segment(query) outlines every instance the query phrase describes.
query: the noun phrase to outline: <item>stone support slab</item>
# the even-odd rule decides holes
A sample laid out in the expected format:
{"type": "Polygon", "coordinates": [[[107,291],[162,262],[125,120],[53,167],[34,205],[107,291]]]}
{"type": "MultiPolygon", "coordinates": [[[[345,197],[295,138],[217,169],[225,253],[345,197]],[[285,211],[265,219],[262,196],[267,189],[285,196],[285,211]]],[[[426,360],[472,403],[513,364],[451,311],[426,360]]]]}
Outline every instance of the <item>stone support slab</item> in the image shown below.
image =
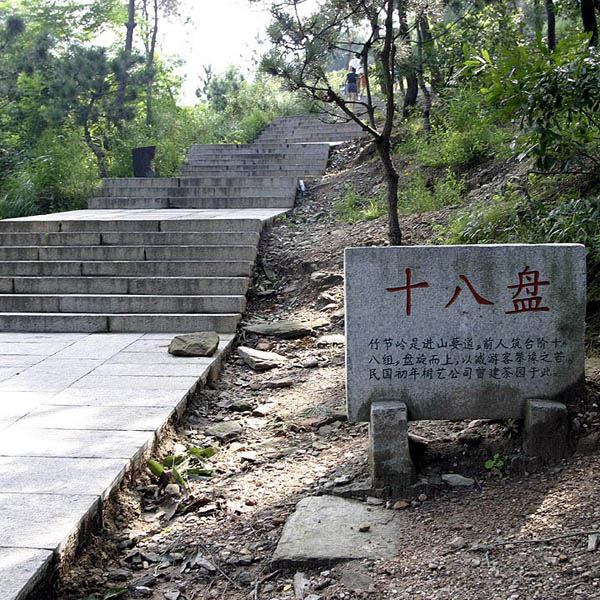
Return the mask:
{"type": "Polygon", "coordinates": [[[369,432],[369,464],[373,487],[389,489],[392,497],[397,497],[407,492],[408,488],[415,480],[415,469],[411,459],[409,450],[408,433],[407,405],[397,401],[379,401],[371,403],[371,416],[369,432]]]}
{"type": "Polygon", "coordinates": [[[569,455],[568,432],[568,418],[566,406],[562,403],[544,400],[530,399],[525,402],[525,412],[523,438],[523,450],[527,455],[540,458],[544,463],[555,463],[569,455]]]}

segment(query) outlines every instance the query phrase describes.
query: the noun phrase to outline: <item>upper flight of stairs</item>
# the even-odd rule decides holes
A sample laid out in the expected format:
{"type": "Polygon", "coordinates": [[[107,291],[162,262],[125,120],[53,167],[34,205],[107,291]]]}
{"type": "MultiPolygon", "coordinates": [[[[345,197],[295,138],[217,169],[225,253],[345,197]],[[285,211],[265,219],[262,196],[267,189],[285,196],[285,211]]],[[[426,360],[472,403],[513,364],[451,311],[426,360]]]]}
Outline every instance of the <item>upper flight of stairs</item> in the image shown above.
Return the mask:
{"type": "Polygon", "coordinates": [[[262,132],[257,141],[259,143],[271,143],[277,140],[284,143],[306,142],[311,143],[330,143],[346,141],[356,138],[363,137],[367,135],[358,124],[353,122],[341,123],[331,123],[309,116],[278,117],[262,132]]]}
{"type": "Polygon", "coordinates": [[[255,261],[260,232],[268,221],[293,207],[299,178],[317,177],[325,173],[330,143],[357,136],[356,127],[346,125],[332,126],[308,117],[276,119],[253,145],[193,145],[178,177],[105,179],[98,193],[88,201],[90,210],[0,221],[0,331],[110,332],[181,332],[211,330],[226,333],[235,331],[246,304],[246,294],[255,261]]]}

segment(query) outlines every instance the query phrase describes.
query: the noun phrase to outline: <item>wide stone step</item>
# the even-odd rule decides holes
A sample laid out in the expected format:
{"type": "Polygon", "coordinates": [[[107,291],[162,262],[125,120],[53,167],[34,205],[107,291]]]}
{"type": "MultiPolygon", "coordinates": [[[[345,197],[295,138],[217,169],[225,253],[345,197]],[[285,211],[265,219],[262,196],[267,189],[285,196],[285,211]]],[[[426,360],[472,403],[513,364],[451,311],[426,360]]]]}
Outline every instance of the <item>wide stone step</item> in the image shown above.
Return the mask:
{"type": "Polygon", "coordinates": [[[296,192],[285,197],[267,198],[172,198],[169,203],[170,208],[181,209],[233,209],[256,208],[278,208],[285,209],[294,207],[296,192]]]}
{"type": "MultiPolygon", "coordinates": [[[[278,173],[285,173],[287,172],[296,174],[298,178],[315,177],[320,177],[323,173],[323,168],[288,168],[272,169],[268,167],[257,167],[245,166],[240,168],[230,167],[220,169],[224,172],[239,175],[250,174],[254,175],[263,174],[274,175],[278,173]]],[[[188,174],[192,176],[200,174],[204,172],[213,172],[213,167],[209,166],[198,166],[192,167],[184,165],[180,169],[183,174],[188,174]]]]}
{"type": "Polygon", "coordinates": [[[259,236],[258,232],[214,232],[184,233],[140,232],[136,233],[114,232],[91,232],[87,233],[66,232],[62,233],[0,233],[0,247],[7,246],[93,246],[106,245],[110,246],[145,245],[155,246],[160,245],[182,245],[225,246],[234,245],[250,246],[258,244],[259,236]]]}
{"type": "Polygon", "coordinates": [[[217,232],[221,231],[242,232],[259,232],[262,227],[261,219],[245,218],[232,219],[212,218],[207,214],[207,218],[160,220],[131,218],[131,220],[118,219],[110,220],[110,211],[106,219],[97,220],[93,219],[85,220],[45,220],[30,218],[0,220],[0,233],[7,232],[33,232],[37,233],[52,232],[191,232],[217,232]]]}
{"type": "Polygon", "coordinates": [[[294,204],[295,192],[284,197],[241,198],[196,197],[150,198],[121,198],[103,197],[89,198],[87,207],[94,210],[101,209],[121,209],[125,210],[138,209],[237,209],[260,208],[291,208],[294,204]]]}
{"type": "MultiPolygon", "coordinates": [[[[267,151],[260,152],[256,151],[224,152],[210,152],[200,151],[187,153],[187,160],[192,160],[202,158],[207,158],[233,160],[247,159],[258,160],[269,162],[284,161],[294,159],[299,161],[320,159],[327,155],[329,151],[326,144],[314,144],[312,149],[307,148],[297,151],[292,149],[293,143],[285,146],[291,148],[279,152],[267,151]]],[[[264,144],[269,146],[269,141],[264,144]]]]}
{"type": "Polygon", "coordinates": [[[261,165],[267,165],[273,169],[280,166],[289,167],[302,166],[306,167],[317,166],[322,166],[324,158],[318,157],[306,157],[305,159],[301,157],[291,156],[285,159],[269,160],[259,157],[233,158],[203,157],[193,157],[186,161],[185,165],[211,165],[215,167],[215,172],[219,172],[221,166],[241,166],[248,165],[252,166],[261,165]]]}
{"type": "Polygon", "coordinates": [[[203,261],[98,261],[66,261],[0,261],[0,276],[29,277],[41,276],[52,277],[230,277],[248,277],[252,272],[254,261],[207,260],[203,261]]]}
{"type": "Polygon", "coordinates": [[[144,332],[185,333],[193,331],[215,331],[219,333],[234,333],[241,317],[239,313],[223,314],[124,314],[120,315],[102,314],[56,313],[34,313],[0,313],[0,331],[27,332],[80,332],[84,333],[105,332],[144,332]]]}
{"type": "Polygon", "coordinates": [[[41,277],[0,277],[0,293],[5,294],[114,294],[155,295],[170,295],[174,296],[189,295],[245,295],[249,285],[249,277],[75,277],[41,277]]]}
{"type": "MultiPolygon", "coordinates": [[[[259,232],[224,232],[202,232],[196,233],[188,232],[168,233],[170,232],[148,233],[107,232],[99,234],[102,245],[116,246],[139,245],[149,245],[154,246],[167,245],[180,245],[187,246],[191,245],[214,246],[255,246],[259,240],[259,232]]],[[[0,246],[3,241],[0,234],[0,246]]]]}
{"type": "Polygon", "coordinates": [[[115,187],[102,189],[99,197],[155,198],[175,198],[186,197],[209,198],[267,198],[288,197],[296,192],[297,180],[284,186],[249,186],[245,187],[207,186],[202,187],[194,186],[188,186],[170,189],[162,188],[128,187],[115,187]]]}
{"type": "MultiPolygon", "coordinates": [[[[350,133],[336,132],[338,133],[308,135],[296,136],[292,134],[280,138],[278,139],[283,139],[288,142],[292,142],[296,140],[308,141],[325,142],[347,141],[358,138],[365,137],[361,134],[357,133],[356,134],[350,133]]],[[[261,139],[266,141],[278,137],[269,135],[261,139]]]]}
{"type": "Polygon", "coordinates": [[[246,304],[245,296],[237,295],[179,296],[149,295],[95,295],[73,294],[42,295],[0,294],[0,312],[71,313],[103,313],[107,314],[138,313],[177,313],[181,314],[196,313],[230,313],[243,312],[246,304]]]}
{"type": "Polygon", "coordinates": [[[13,260],[68,261],[78,260],[85,261],[114,261],[129,260],[133,261],[174,260],[200,260],[204,259],[217,260],[243,260],[254,261],[256,254],[256,246],[180,246],[51,246],[29,247],[0,247],[0,260],[15,261],[13,260]]]}

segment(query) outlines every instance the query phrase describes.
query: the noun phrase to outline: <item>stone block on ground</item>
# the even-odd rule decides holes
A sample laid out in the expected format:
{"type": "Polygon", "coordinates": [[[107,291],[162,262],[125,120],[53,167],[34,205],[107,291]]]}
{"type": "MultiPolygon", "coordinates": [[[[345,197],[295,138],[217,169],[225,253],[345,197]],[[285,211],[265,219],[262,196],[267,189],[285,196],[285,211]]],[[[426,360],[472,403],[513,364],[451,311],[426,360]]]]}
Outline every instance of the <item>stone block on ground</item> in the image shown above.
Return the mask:
{"type": "Polygon", "coordinates": [[[346,560],[350,560],[390,558],[395,555],[401,540],[401,520],[396,512],[354,501],[332,496],[307,497],[299,502],[294,513],[286,523],[272,560],[273,564],[282,567],[291,567],[300,565],[321,564],[327,565],[346,560]],[[369,531],[358,531],[362,524],[369,524],[369,531]]]}
{"type": "Polygon", "coordinates": [[[245,327],[246,331],[254,334],[279,338],[284,339],[292,339],[305,336],[311,334],[313,329],[310,323],[301,322],[290,320],[281,320],[268,323],[252,324],[245,327]]]}
{"type": "Polygon", "coordinates": [[[243,429],[240,423],[236,421],[227,421],[218,423],[206,429],[205,433],[210,436],[216,437],[219,441],[228,441],[237,437],[241,433],[243,429]]]}
{"type": "Polygon", "coordinates": [[[369,431],[369,457],[370,473],[374,488],[389,488],[392,497],[398,497],[406,493],[415,479],[416,473],[410,454],[408,435],[407,406],[403,403],[396,401],[378,401],[371,404],[371,419],[369,431]]]}
{"type": "Polygon", "coordinates": [[[562,403],[545,400],[537,400],[531,399],[526,402],[523,438],[523,450],[527,455],[539,457],[545,463],[551,463],[558,462],[569,454],[568,433],[568,418],[566,406],[562,403]]]}
{"type": "Polygon", "coordinates": [[[220,336],[215,332],[197,332],[195,333],[185,334],[176,336],[171,342],[168,349],[169,353],[175,356],[192,357],[201,357],[212,356],[218,348],[220,336]]]}
{"type": "Polygon", "coordinates": [[[288,363],[288,359],[285,357],[276,353],[257,350],[249,347],[240,346],[238,349],[238,354],[248,366],[257,371],[266,371],[288,363]]]}

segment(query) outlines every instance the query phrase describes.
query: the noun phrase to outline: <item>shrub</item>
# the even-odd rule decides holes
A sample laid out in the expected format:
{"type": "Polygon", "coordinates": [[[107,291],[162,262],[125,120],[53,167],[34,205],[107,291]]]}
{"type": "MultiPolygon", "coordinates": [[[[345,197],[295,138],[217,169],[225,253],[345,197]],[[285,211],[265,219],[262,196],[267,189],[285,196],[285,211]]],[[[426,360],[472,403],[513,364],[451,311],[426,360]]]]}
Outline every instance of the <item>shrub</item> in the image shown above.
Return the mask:
{"type": "Polygon", "coordinates": [[[414,171],[411,175],[400,181],[398,198],[399,202],[399,213],[406,214],[438,210],[444,207],[457,205],[462,203],[464,192],[464,182],[448,169],[444,177],[436,181],[428,180],[423,171],[414,171]]]}
{"type": "Polygon", "coordinates": [[[384,190],[380,189],[376,197],[362,197],[355,191],[354,186],[350,184],[346,184],[342,198],[335,203],[334,210],[337,221],[343,223],[352,223],[376,219],[386,213],[385,196],[384,190]]]}
{"type": "Polygon", "coordinates": [[[496,123],[494,114],[487,105],[484,97],[479,92],[469,87],[449,91],[434,113],[431,138],[428,143],[419,129],[412,125],[412,133],[409,128],[409,141],[404,145],[397,149],[415,155],[423,165],[436,168],[449,167],[455,170],[468,168],[495,156],[502,148],[507,138],[506,134],[496,123]]]}

